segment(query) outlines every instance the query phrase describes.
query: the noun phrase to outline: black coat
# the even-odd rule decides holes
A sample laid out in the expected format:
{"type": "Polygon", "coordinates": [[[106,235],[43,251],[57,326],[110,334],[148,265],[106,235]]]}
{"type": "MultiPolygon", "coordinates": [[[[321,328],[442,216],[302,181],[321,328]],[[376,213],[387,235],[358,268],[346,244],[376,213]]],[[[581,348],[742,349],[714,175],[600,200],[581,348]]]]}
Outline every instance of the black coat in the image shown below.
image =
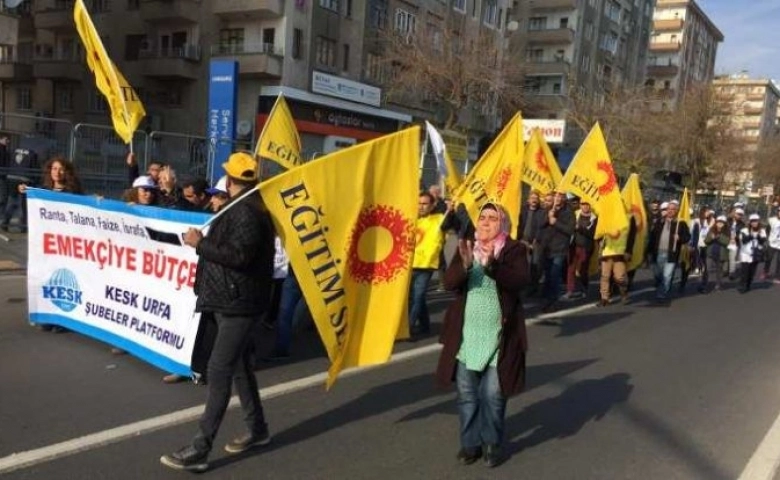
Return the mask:
{"type": "Polygon", "coordinates": [[[556,212],[556,223],[550,225],[547,210],[543,218],[544,223],[539,231],[537,239],[542,250],[542,254],[546,256],[563,255],[568,255],[571,242],[575,229],[575,216],[568,206],[564,206],[556,212]]]}
{"type": "Polygon", "coordinates": [[[262,210],[259,193],[240,200],[238,204],[231,206],[233,199],[223,207],[230,209],[213,222],[209,232],[199,243],[196,250],[199,257],[194,288],[197,297],[196,312],[214,312],[237,315],[260,315],[268,308],[273,270],[274,246],[274,233],[269,215],[262,210]]]}
{"type": "MultiPolygon", "coordinates": [[[[668,258],[668,263],[677,263],[679,260],[679,255],[683,245],[688,243],[691,238],[690,230],[685,222],[679,222],[676,220],[671,220],[670,229],[669,242],[667,246],[668,258]],[[679,236],[676,246],[674,241],[675,233],[679,236]]],[[[663,221],[653,225],[653,229],[650,233],[649,255],[651,261],[655,261],[657,257],[659,249],[659,243],[664,224],[663,221]]]]}

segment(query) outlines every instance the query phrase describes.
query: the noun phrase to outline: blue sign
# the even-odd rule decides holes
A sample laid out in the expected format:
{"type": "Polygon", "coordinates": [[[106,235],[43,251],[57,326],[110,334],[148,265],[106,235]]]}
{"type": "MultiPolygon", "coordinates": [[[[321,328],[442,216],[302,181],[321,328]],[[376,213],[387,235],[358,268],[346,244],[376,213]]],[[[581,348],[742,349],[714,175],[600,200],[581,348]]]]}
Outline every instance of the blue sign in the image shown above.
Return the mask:
{"type": "Polygon", "coordinates": [[[213,185],[214,181],[225,174],[221,166],[227,159],[232,152],[235,135],[237,104],[239,65],[237,61],[229,60],[211,60],[209,75],[209,99],[207,121],[207,135],[213,151],[210,181],[213,185]]]}
{"type": "Polygon", "coordinates": [[[58,269],[53,274],[46,284],[42,286],[43,297],[49,300],[62,311],[67,312],[71,312],[82,303],[82,294],[76,277],[73,272],[67,269],[58,269]]]}

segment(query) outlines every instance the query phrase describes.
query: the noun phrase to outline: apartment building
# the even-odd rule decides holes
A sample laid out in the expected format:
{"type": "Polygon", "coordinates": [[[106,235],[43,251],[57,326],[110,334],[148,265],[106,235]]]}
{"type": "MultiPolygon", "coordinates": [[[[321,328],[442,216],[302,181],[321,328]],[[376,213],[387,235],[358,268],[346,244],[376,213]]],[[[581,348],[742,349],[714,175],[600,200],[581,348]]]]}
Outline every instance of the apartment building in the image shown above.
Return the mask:
{"type": "Polygon", "coordinates": [[[649,49],[646,85],[656,88],[670,106],[674,105],[688,86],[695,84],[705,84],[711,82],[713,78],[718,44],[724,40],[724,36],[706,14],[694,0],[658,0],[653,15],[653,25],[649,49]]]}
{"type": "Polygon", "coordinates": [[[745,72],[737,74],[715,78],[712,83],[717,92],[732,102],[733,110],[733,124],[747,143],[750,150],[755,151],[761,141],[773,136],[776,134],[778,107],[780,100],[780,91],[773,81],[768,79],[752,79],[745,72]]]}
{"type": "Polygon", "coordinates": [[[598,96],[618,86],[640,86],[644,79],[647,51],[654,0],[537,0],[520,5],[515,18],[525,36],[527,71],[526,82],[531,110],[540,118],[566,118],[567,94],[570,88],[579,88],[598,96]]]}

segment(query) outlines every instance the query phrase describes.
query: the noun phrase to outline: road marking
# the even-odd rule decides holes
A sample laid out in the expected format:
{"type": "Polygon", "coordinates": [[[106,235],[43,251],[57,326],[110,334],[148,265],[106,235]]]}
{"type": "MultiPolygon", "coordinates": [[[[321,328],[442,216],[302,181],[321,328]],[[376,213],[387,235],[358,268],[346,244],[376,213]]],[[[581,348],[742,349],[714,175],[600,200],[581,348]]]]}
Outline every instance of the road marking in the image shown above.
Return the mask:
{"type": "Polygon", "coordinates": [[[780,414],[774,422],[738,478],[738,480],[772,480],[775,476],[780,465],[780,414]]]}
{"type": "MultiPolygon", "coordinates": [[[[0,458],[0,475],[119,442],[129,438],[140,436],[170,427],[197,420],[203,412],[205,404],[196,406],[124,425],[43,447],[13,454],[0,458]]],[[[323,385],[327,377],[326,371],[283,383],[259,389],[262,399],[266,400],[296,392],[318,385],[323,385]]],[[[339,378],[344,378],[392,364],[413,359],[437,352],[442,348],[438,342],[394,354],[387,363],[383,364],[348,369],[340,373],[339,378]]],[[[526,325],[533,325],[549,319],[572,315],[595,307],[595,303],[588,304],[561,310],[557,312],[539,315],[526,319],[526,325]]],[[[228,410],[240,405],[238,398],[234,396],[229,403],[228,410]]],[[[647,288],[631,294],[638,295],[654,289],[647,288]]]]}

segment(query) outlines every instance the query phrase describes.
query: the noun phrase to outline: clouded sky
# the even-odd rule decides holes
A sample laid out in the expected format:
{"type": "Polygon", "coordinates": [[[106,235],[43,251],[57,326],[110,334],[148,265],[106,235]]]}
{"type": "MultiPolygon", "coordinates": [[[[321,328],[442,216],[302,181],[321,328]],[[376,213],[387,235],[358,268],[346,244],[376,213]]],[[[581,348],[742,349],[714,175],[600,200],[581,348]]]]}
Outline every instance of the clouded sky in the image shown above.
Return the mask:
{"type": "Polygon", "coordinates": [[[752,78],[772,78],[780,83],[780,42],[777,37],[780,30],[780,0],[696,0],[699,5],[726,37],[718,49],[715,68],[716,74],[731,73],[747,70],[752,78]]]}

